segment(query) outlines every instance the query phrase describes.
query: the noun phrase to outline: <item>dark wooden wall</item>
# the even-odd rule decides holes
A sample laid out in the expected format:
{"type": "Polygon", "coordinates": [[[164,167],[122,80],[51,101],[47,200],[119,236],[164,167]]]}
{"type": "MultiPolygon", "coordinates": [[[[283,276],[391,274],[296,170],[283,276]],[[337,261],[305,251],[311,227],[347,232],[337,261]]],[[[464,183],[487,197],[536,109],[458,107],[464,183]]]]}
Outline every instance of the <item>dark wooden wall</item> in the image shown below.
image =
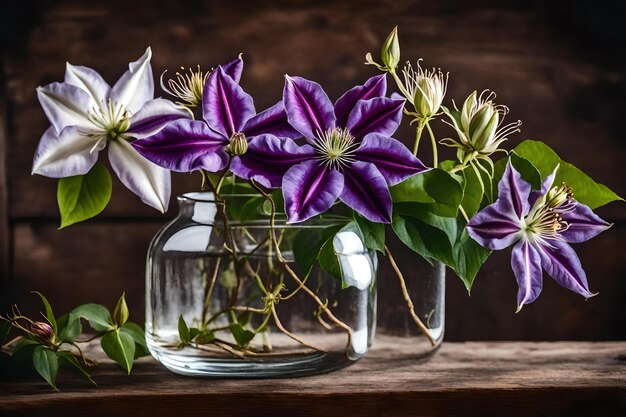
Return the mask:
{"type": "MultiPolygon", "coordinates": [[[[0,246],[2,303],[16,302],[33,308],[31,290],[43,291],[61,311],[83,302],[111,303],[125,290],[137,321],[142,319],[144,257],[150,239],[175,211],[175,203],[166,217],[142,205],[136,197],[116,182],[110,206],[97,219],[57,232],[56,181],[30,174],[32,156],[38,141],[48,124],[36,100],[35,87],[62,79],[65,61],[97,68],[109,82],[114,82],[130,61],[139,57],[147,45],[152,45],[154,74],[181,66],[215,66],[243,52],[246,63],[243,85],[256,99],[257,108],[263,108],[279,100],[284,73],[303,75],[321,82],[333,98],[374,73],[363,64],[365,52],[376,52],[387,34],[396,23],[400,29],[403,59],[425,58],[425,66],[438,66],[451,73],[447,99],[463,100],[473,89],[493,88],[511,109],[511,120],[523,119],[523,134],[511,139],[511,146],[524,138],[542,139],[589,174],[626,196],[624,118],[625,93],[623,7],[611,1],[559,2],[520,2],[386,1],[338,2],[309,0],[260,2],[252,1],[40,1],[24,0],[4,6],[2,30],[3,52],[0,115],[0,246]]],[[[515,316],[516,287],[506,252],[490,258],[477,280],[470,298],[457,278],[448,277],[447,338],[453,340],[542,339],[626,339],[626,267],[623,244],[626,237],[626,208],[618,203],[599,212],[616,226],[609,232],[577,248],[597,297],[586,301],[546,279],[543,297],[515,316]]],[[[173,194],[197,188],[199,179],[194,176],[176,175],[173,194]]],[[[453,134],[445,125],[435,127],[440,136],[453,134]]],[[[410,140],[411,132],[405,127],[397,136],[410,140]]],[[[386,303],[380,308],[400,308],[386,303]]],[[[380,285],[396,285],[383,279],[380,285]]]]}

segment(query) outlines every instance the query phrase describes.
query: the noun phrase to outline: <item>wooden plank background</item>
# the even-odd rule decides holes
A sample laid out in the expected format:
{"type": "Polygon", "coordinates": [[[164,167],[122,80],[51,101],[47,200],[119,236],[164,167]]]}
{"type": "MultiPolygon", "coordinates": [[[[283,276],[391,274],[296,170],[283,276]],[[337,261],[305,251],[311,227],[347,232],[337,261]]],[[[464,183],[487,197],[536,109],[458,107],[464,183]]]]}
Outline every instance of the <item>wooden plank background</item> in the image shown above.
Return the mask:
{"type": "MultiPolygon", "coordinates": [[[[34,309],[30,289],[43,291],[61,311],[83,302],[111,304],[125,289],[136,320],[142,320],[144,256],[151,237],[176,211],[173,203],[166,217],[140,203],[136,197],[115,181],[112,203],[98,219],[57,232],[56,180],[30,175],[33,152],[48,123],[36,100],[35,87],[63,79],[65,61],[96,68],[111,83],[151,44],[154,74],[183,65],[210,67],[226,61],[243,51],[246,67],[242,84],[255,98],[258,110],[280,99],[284,73],[301,75],[322,82],[332,99],[374,73],[373,68],[362,65],[366,51],[376,53],[389,30],[399,24],[403,59],[425,58],[425,66],[437,66],[451,73],[446,103],[452,98],[462,101],[472,90],[490,88],[498,92],[498,101],[511,107],[510,120],[523,119],[523,134],[511,138],[511,146],[525,138],[545,139],[559,154],[622,195],[626,194],[623,102],[626,90],[623,49],[624,30],[618,20],[624,8],[611,2],[553,2],[530,2],[524,7],[513,2],[391,1],[334,2],[309,0],[256,2],[252,1],[222,2],[121,1],[95,2],[70,0],[10,2],[2,17],[3,60],[0,93],[0,219],[1,301],[4,309],[9,301],[34,309]]],[[[600,295],[587,301],[562,289],[547,277],[541,299],[514,315],[516,287],[506,252],[492,257],[484,267],[469,298],[458,278],[448,277],[447,338],[451,340],[601,340],[626,338],[626,321],[623,308],[626,294],[626,269],[622,253],[626,234],[626,209],[622,203],[602,209],[599,213],[616,224],[610,232],[577,247],[593,288],[600,295]]],[[[380,275],[381,309],[401,308],[395,285],[384,262],[380,275]]],[[[200,181],[196,176],[176,174],[173,194],[195,189],[200,181]]],[[[453,134],[444,124],[434,126],[439,138],[453,134]]],[[[413,133],[405,125],[396,136],[409,142],[413,133]]]]}

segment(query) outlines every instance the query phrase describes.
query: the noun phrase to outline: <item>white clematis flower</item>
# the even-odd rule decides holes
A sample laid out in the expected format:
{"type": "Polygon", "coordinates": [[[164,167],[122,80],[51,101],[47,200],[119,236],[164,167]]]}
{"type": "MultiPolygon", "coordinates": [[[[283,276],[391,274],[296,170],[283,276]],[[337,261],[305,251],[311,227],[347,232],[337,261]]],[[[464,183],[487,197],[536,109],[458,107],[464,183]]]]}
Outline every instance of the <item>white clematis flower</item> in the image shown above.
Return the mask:
{"type": "Polygon", "coordinates": [[[52,125],[42,136],[34,158],[32,173],[55,178],[59,178],[86,174],[96,163],[99,152],[109,146],[108,155],[112,168],[123,184],[142,199],[144,203],[163,212],[167,210],[170,197],[170,172],[145,159],[130,145],[129,141],[153,135],[173,120],[190,117],[189,112],[167,100],[159,98],[154,99],[154,82],[150,61],[152,54],[150,47],[137,61],[129,63],[129,68],[112,87],[93,69],[67,63],[64,83],[55,82],[37,89],[38,98],[45,113],[52,125]]]}

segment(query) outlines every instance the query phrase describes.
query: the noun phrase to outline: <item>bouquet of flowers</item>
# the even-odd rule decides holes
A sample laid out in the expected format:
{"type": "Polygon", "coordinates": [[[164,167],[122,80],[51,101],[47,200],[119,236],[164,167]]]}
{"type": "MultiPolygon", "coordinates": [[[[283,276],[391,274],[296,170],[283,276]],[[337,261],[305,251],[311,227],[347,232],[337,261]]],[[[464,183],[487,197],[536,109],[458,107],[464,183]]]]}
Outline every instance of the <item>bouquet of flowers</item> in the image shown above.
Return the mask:
{"type": "MultiPolygon", "coordinates": [[[[286,76],[281,101],[258,113],[253,100],[240,84],[244,65],[242,57],[205,72],[199,68],[179,73],[167,81],[161,75],[161,88],[174,99],[155,98],[150,47],[112,87],[93,69],[67,64],[64,82],[37,88],[38,98],[52,126],[44,133],[34,158],[33,173],[59,179],[58,198],[62,228],[92,217],[103,211],[111,196],[111,176],[98,157],[106,148],[110,165],[120,181],[148,205],[165,213],[170,199],[170,172],[200,172],[201,188],[225,203],[225,216],[247,209],[248,220],[259,213],[270,218],[269,247],[275,251],[283,268],[316,300],[320,308],[339,328],[346,324],[334,319],[329,307],[303,284],[312,263],[318,263],[330,274],[345,282],[330,241],[347,226],[357,230],[366,248],[389,257],[411,308],[403,276],[384,240],[392,232],[410,249],[428,260],[441,262],[455,272],[469,290],[480,268],[492,251],[511,249],[511,266],[518,285],[517,310],[534,301],[541,293],[543,270],[562,286],[587,298],[594,296],[572,244],[587,241],[611,226],[591,210],[622,198],[562,159],[543,142],[527,140],[512,149],[506,149],[508,136],[520,132],[521,121],[505,123],[508,107],[496,103],[496,94],[490,91],[472,92],[460,105],[444,106],[449,75],[438,69],[424,70],[420,60],[400,66],[400,46],[396,27],[383,44],[379,63],[368,53],[365,61],[381,73],[348,90],[333,103],[319,83],[297,76],[286,76]],[[329,228],[322,239],[312,237],[301,251],[294,247],[294,258],[301,276],[284,259],[274,225],[278,215],[290,225],[330,215],[343,219],[346,226],[329,228]],[[410,148],[392,136],[404,120],[415,127],[415,138],[410,148]],[[237,210],[229,209],[227,195],[237,191],[250,196],[237,210]],[[450,126],[450,137],[437,139],[430,125],[439,119],[450,126]],[[422,136],[427,136],[434,164],[428,168],[417,156],[423,151],[422,136]],[[439,146],[456,149],[456,159],[439,161],[439,146]],[[395,84],[397,92],[389,93],[388,82],[395,84]]],[[[284,296],[282,279],[279,285],[260,285],[264,305],[256,312],[279,323],[274,306],[284,296]]],[[[183,345],[202,339],[214,341],[216,334],[201,326],[189,328],[181,315],[180,338],[183,345]]],[[[234,328],[228,326],[237,341],[231,348],[246,353],[249,341],[262,329],[234,328]]],[[[413,320],[432,342],[427,325],[413,312],[413,320]]]]}

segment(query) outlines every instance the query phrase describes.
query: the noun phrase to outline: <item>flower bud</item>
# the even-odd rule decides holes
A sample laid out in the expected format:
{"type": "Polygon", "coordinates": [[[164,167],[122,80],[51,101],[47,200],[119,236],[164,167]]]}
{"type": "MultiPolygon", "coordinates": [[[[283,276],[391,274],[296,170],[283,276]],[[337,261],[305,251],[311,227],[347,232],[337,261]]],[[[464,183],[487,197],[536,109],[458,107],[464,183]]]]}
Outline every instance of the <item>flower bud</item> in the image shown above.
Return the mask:
{"type": "Polygon", "coordinates": [[[238,156],[242,155],[246,153],[248,149],[248,143],[246,138],[244,134],[240,132],[234,133],[230,139],[230,143],[227,148],[230,153],[234,156],[238,156]]]}
{"type": "Polygon", "coordinates": [[[36,337],[42,341],[47,342],[53,342],[54,338],[54,331],[51,325],[47,323],[43,322],[34,322],[31,326],[31,331],[36,337]]]}
{"type": "Polygon", "coordinates": [[[119,299],[117,303],[113,313],[112,318],[115,324],[120,327],[124,325],[127,321],[129,317],[129,310],[125,300],[125,292],[119,299]]]}
{"type": "Polygon", "coordinates": [[[400,60],[400,49],[398,36],[397,31],[397,25],[388,36],[383,45],[381,52],[381,59],[383,63],[387,70],[393,70],[397,67],[400,60]]]}
{"type": "Polygon", "coordinates": [[[479,96],[475,90],[465,101],[460,111],[460,120],[449,114],[452,119],[452,123],[448,123],[458,132],[459,140],[447,139],[441,142],[447,146],[457,148],[457,158],[464,164],[476,158],[485,158],[497,151],[502,143],[507,140],[507,136],[515,132],[519,132],[520,121],[515,122],[502,126],[502,122],[508,111],[508,107],[494,104],[495,93],[485,90],[479,96]]]}
{"type": "Polygon", "coordinates": [[[409,96],[406,98],[413,103],[417,116],[422,119],[429,119],[436,115],[439,111],[445,95],[447,87],[448,75],[437,69],[427,70],[422,69],[418,59],[416,71],[408,61],[403,70],[405,81],[405,87],[409,96]]]}

